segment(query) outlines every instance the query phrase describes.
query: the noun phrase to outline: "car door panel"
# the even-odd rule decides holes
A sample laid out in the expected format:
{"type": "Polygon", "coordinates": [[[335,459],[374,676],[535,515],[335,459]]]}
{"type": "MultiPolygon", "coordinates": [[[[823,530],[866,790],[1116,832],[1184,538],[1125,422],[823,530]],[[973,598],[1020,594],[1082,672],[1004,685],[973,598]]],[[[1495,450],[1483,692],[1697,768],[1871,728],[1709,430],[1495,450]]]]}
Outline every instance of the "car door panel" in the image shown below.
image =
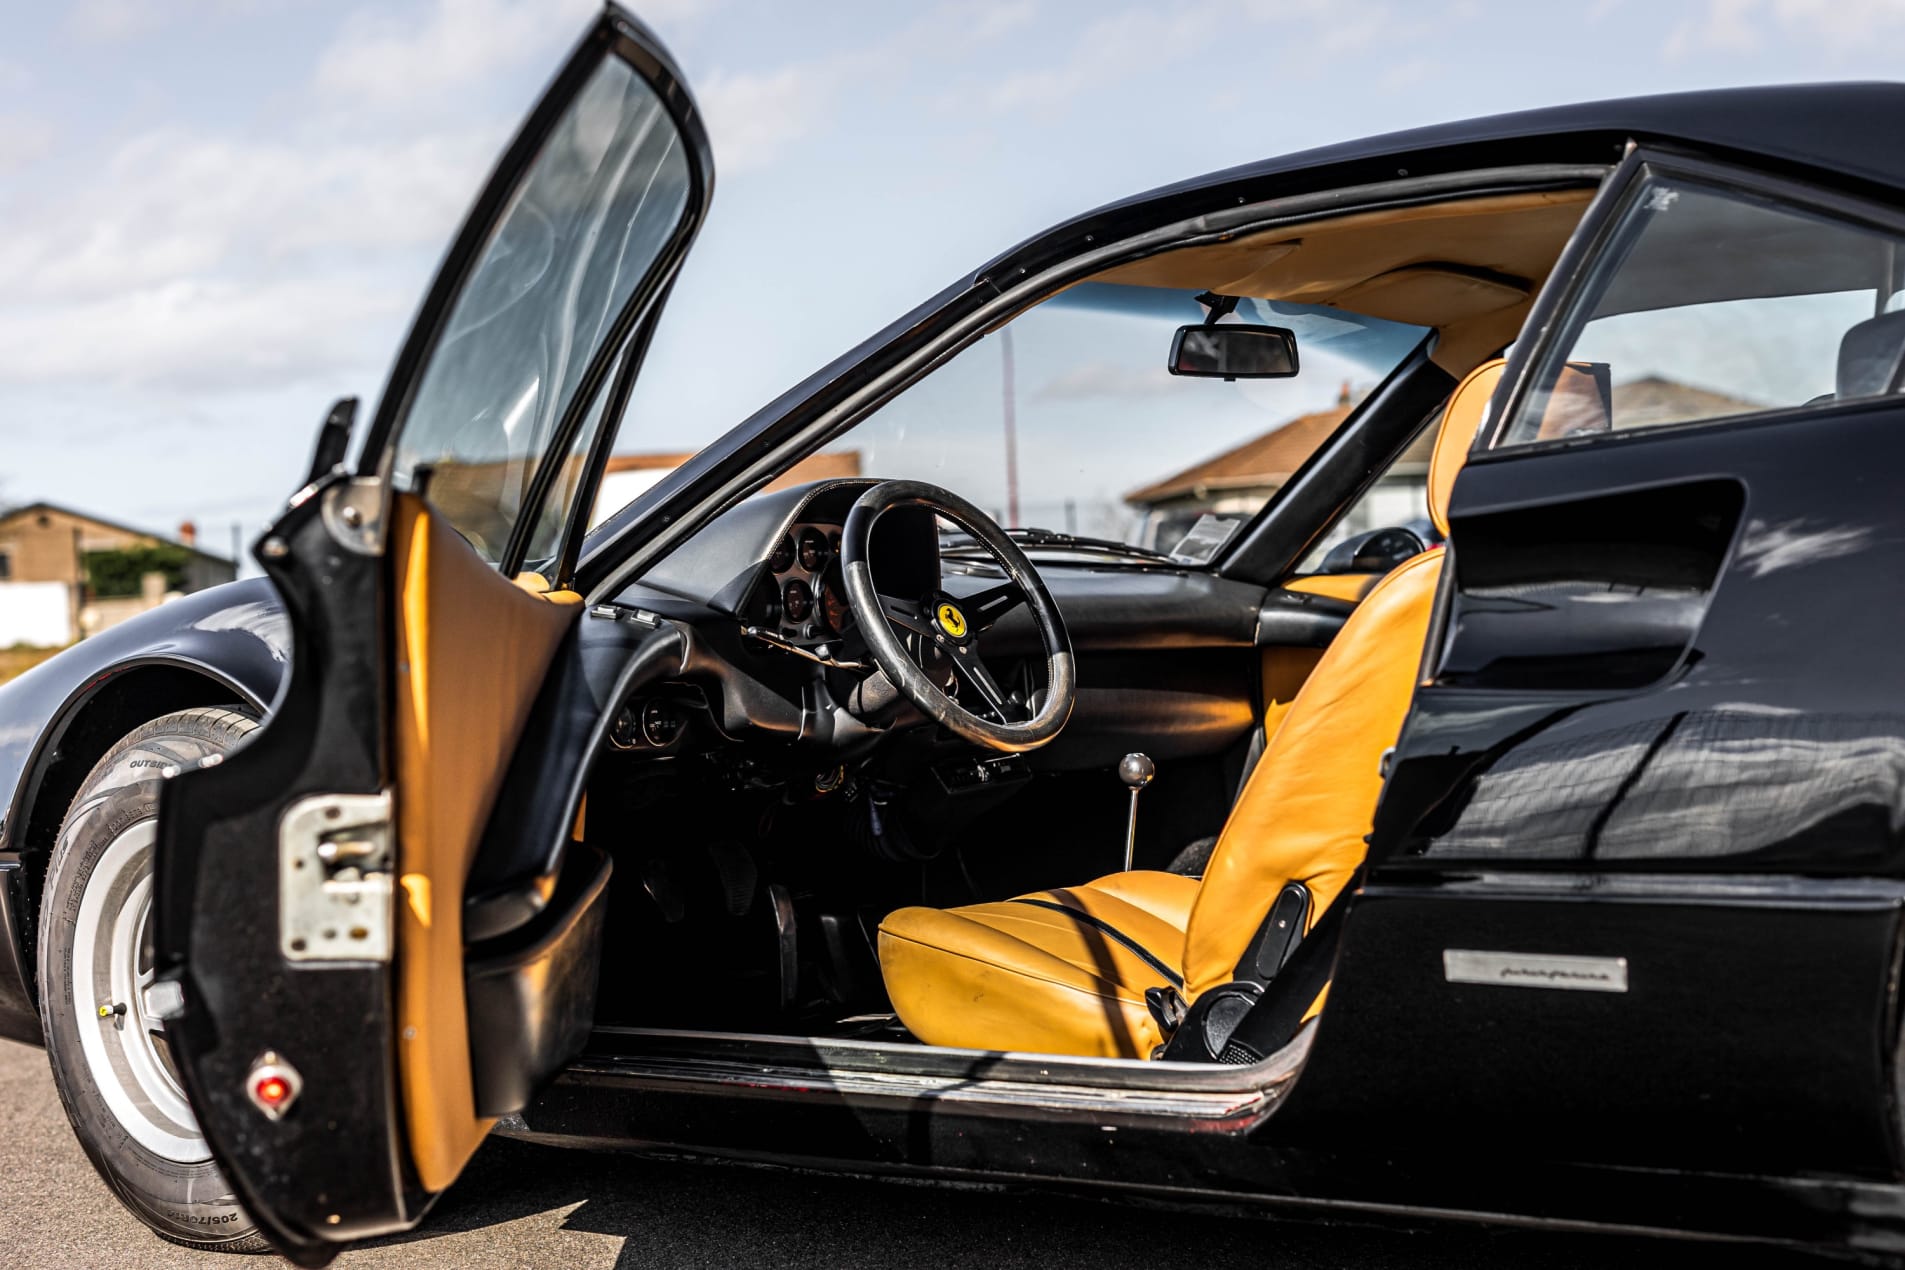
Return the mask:
{"type": "Polygon", "coordinates": [[[607,861],[553,862],[544,920],[471,961],[463,923],[466,882],[521,736],[584,607],[567,585],[612,432],[672,278],[703,216],[713,170],[699,116],[660,44],[613,5],[594,23],[512,144],[449,253],[398,360],[354,477],[338,467],[298,493],[254,553],[284,602],[292,634],[291,669],[266,724],[221,764],[175,775],[162,796],[153,937],[160,985],[179,994],[174,1051],[215,1160],[262,1234],[300,1265],[322,1265],[342,1243],[411,1226],[462,1168],[497,1112],[517,1106],[587,1039],[607,861]],[[514,1030],[473,1065],[472,1001],[486,1024],[514,1030]]]}
{"type": "Polygon", "coordinates": [[[398,1072],[409,1145],[419,1180],[431,1192],[449,1185],[489,1126],[475,1116],[464,986],[462,899],[470,865],[502,775],[554,652],[582,609],[574,592],[538,593],[501,576],[416,495],[400,494],[394,499],[390,551],[398,587],[394,765],[397,788],[398,906],[398,1072]]]}
{"type": "Polygon", "coordinates": [[[387,599],[379,557],[361,548],[376,538],[374,521],[344,540],[334,533],[352,486],[336,480],[286,511],[260,561],[300,638],[268,723],[220,764],[180,773],[167,782],[160,802],[152,926],[157,978],[178,984],[180,1007],[166,1025],[188,1095],[208,1144],[247,1213],[276,1247],[303,1265],[327,1260],[320,1232],[356,1239],[403,1227],[419,1217],[428,1198],[406,1179],[393,1054],[364,1040],[393,1035],[395,1011],[389,958],[308,960],[284,971],[278,892],[279,821],[287,805],[324,795],[376,798],[389,788],[388,745],[380,724],[389,692],[380,634],[387,599]],[[305,1078],[293,1108],[275,1119],[262,1114],[247,1094],[252,1068],[268,1051],[286,1058],[305,1078]]]}

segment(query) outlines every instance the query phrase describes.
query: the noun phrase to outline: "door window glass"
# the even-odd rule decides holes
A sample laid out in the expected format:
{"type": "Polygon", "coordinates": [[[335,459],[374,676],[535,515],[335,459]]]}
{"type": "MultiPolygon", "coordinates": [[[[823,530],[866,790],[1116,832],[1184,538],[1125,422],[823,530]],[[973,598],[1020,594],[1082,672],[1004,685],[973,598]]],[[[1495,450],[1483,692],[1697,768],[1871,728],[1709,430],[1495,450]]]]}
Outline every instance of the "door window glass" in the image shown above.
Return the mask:
{"type": "MultiPolygon", "coordinates": [[[[557,432],[588,368],[628,300],[661,257],[689,206],[692,171],[681,139],[660,99],[624,62],[609,56],[598,66],[524,175],[451,309],[402,426],[393,474],[399,489],[423,485],[436,508],[490,561],[500,560],[519,521],[536,515],[541,540],[561,521],[575,481],[558,479],[543,508],[526,507],[539,466],[547,462],[576,466],[588,443],[584,434],[556,454],[557,432]]],[[[532,547],[552,555],[547,540],[532,547]]]]}
{"type": "Polygon", "coordinates": [[[1591,433],[1668,425],[1865,398],[1896,391],[1905,342],[1905,312],[1897,311],[1903,254],[1897,237],[1787,205],[1674,177],[1653,177],[1640,183],[1592,277],[1498,444],[1513,445],[1591,433]]]}

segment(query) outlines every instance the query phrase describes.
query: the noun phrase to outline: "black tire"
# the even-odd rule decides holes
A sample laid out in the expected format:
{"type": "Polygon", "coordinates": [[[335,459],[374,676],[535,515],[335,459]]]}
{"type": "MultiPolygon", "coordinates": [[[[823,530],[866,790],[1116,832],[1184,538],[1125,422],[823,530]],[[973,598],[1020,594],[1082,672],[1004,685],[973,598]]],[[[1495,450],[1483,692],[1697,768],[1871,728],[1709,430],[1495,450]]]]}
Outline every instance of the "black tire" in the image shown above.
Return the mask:
{"type": "MultiPolygon", "coordinates": [[[[158,1106],[130,1073],[103,1091],[96,1064],[129,1073],[124,1025],[142,1026],[139,1013],[124,1006],[113,1025],[96,1018],[99,975],[110,972],[99,952],[103,923],[137,921],[119,915],[137,907],[137,843],[155,820],[163,769],[189,766],[208,754],[228,754],[259,726],[255,718],[231,709],[201,708],[176,712],[144,724],[117,743],[90,772],[67,813],[48,867],[37,947],[40,1013],[54,1081],[77,1137],[100,1175],[128,1208],[162,1238],[198,1249],[249,1253],[267,1248],[214,1163],[183,1149],[172,1159],[142,1142],[164,1132],[162,1116],[143,1126],[137,1105],[158,1106]],[[92,973],[76,994],[75,961],[83,939],[92,973]],[[105,891],[88,902],[87,893],[97,876],[105,891]],[[90,1041],[80,1033],[86,1025],[100,1029],[90,1041]],[[98,867],[111,849],[113,862],[103,874],[98,867]],[[91,930],[80,931],[82,911],[91,930]]],[[[145,1042],[155,1057],[163,1045],[145,1042]]],[[[149,876],[149,848],[142,864],[149,876]]]]}

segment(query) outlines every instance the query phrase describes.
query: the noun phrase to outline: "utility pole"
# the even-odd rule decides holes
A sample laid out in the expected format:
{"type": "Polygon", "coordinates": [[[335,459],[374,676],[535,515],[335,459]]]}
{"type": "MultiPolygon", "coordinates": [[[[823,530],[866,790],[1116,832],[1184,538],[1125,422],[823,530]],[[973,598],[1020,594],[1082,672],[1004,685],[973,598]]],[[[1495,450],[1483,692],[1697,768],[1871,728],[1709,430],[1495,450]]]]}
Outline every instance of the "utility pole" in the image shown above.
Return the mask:
{"type": "Polygon", "coordinates": [[[1021,527],[1020,519],[1016,440],[1015,375],[1014,350],[1011,325],[1007,325],[1001,331],[1004,445],[1006,476],[1006,499],[1007,527],[1021,527]]]}

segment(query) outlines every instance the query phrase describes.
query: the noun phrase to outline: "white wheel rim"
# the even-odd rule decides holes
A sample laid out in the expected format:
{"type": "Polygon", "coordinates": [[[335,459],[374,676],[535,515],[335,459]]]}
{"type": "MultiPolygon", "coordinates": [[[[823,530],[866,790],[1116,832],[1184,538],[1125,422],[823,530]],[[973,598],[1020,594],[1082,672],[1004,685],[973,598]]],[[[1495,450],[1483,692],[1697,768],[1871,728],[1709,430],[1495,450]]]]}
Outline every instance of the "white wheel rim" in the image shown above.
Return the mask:
{"type": "Polygon", "coordinates": [[[105,849],[88,878],[77,915],[72,964],[73,1001],[83,1053],[97,1089],[121,1127],[147,1151],[178,1164],[201,1163],[211,1156],[168,1054],[163,1022],[148,1011],[145,991],[154,978],[144,952],[151,910],[152,850],[156,834],[155,821],[147,819],[126,829],[105,849]]]}

